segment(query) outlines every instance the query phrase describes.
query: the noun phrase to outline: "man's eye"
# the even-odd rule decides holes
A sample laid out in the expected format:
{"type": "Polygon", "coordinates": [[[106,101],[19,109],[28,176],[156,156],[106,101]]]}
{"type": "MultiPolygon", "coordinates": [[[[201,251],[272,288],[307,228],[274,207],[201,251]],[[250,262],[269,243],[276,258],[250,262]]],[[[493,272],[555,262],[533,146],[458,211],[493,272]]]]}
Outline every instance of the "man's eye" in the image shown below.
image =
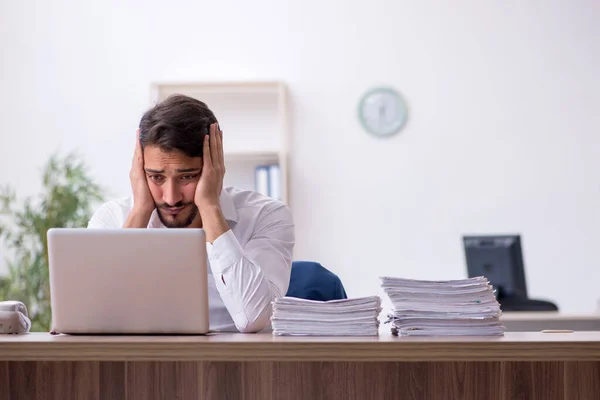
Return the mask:
{"type": "Polygon", "coordinates": [[[151,175],[150,178],[151,180],[156,181],[157,181],[157,182],[162,180],[163,178],[162,176],[158,175],[151,175]]]}
{"type": "Polygon", "coordinates": [[[181,177],[183,180],[189,180],[193,179],[196,175],[185,175],[181,177]]]}

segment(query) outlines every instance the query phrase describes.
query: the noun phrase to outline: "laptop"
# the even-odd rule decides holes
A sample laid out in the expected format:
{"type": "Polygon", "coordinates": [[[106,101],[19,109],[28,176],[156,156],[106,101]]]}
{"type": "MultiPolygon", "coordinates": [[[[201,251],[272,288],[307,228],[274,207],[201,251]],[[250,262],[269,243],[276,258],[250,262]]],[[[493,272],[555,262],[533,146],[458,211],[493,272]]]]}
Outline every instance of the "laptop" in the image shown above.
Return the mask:
{"type": "Polygon", "coordinates": [[[49,256],[49,273],[53,328],[57,333],[78,334],[204,334],[209,332],[209,319],[205,233],[202,229],[114,229],[52,228],[47,233],[49,256]]]}

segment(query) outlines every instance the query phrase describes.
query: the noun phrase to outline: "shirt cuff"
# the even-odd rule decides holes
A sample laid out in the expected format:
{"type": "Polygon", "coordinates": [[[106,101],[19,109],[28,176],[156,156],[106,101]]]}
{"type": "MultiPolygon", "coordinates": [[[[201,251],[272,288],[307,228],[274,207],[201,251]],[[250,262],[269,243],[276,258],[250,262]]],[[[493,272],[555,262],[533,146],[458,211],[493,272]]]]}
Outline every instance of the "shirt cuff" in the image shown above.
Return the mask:
{"type": "Polygon", "coordinates": [[[211,245],[209,242],[206,243],[208,256],[213,274],[220,274],[243,257],[244,252],[236,237],[230,229],[216,239],[215,239],[211,245]]]}

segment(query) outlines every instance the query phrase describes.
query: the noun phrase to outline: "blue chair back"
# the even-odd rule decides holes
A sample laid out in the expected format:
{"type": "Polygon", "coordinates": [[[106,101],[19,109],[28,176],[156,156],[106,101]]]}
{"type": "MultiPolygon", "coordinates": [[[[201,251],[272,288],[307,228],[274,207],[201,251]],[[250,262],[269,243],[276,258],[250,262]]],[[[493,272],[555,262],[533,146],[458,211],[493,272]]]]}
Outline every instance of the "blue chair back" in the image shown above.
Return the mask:
{"type": "Polygon", "coordinates": [[[319,263],[310,261],[293,261],[292,266],[289,288],[286,296],[319,301],[326,301],[342,299],[346,299],[347,295],[341,281],[338,276],[328,270],[319,263]]]}

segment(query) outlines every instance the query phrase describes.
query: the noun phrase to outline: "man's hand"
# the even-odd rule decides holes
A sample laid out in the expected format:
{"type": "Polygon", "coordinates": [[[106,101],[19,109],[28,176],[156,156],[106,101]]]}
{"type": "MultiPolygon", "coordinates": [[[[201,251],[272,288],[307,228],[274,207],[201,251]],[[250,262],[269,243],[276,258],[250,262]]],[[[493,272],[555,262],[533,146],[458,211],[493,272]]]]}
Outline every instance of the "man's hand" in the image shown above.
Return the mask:
{"type": "Polygon", "coordinates": [[[202,222],[202,226],[206,233],[206,240],[210,243],[229,230],[229,227],[224,217],[221,209],[219,200],[222,190],[225,171],[223,152],[222,132],[216,123],[210,126],[209,134],[205,136],[203,146],[203,167],[200,179],[197,185],[195,195],[195,203],[198,208],[202,222]]]}
{"type": "Polygon", "coordinates": [[[195,203],[200,211],[211,207],[220,205],[219,199],[223,186],[223,182],[225,171],[223,152],[222,132],[219,128],[217,122],[210,125],[209,135],[205,135],[203,146],[203,167],[200,179],[197,185],[195,195],[195,203]]]}
{"type": "Polygon", "coordinates": [[[144,168],[144,164],[143,153],[139,137],[140,133],[139,128],[136,133],[136,142],[130,175],[130,179],[132,188],[134,205],[124,226],[126,228],[146,228],[150,219],[151,215],[154,210],[155,206],[148,184],[144,168]]]}

